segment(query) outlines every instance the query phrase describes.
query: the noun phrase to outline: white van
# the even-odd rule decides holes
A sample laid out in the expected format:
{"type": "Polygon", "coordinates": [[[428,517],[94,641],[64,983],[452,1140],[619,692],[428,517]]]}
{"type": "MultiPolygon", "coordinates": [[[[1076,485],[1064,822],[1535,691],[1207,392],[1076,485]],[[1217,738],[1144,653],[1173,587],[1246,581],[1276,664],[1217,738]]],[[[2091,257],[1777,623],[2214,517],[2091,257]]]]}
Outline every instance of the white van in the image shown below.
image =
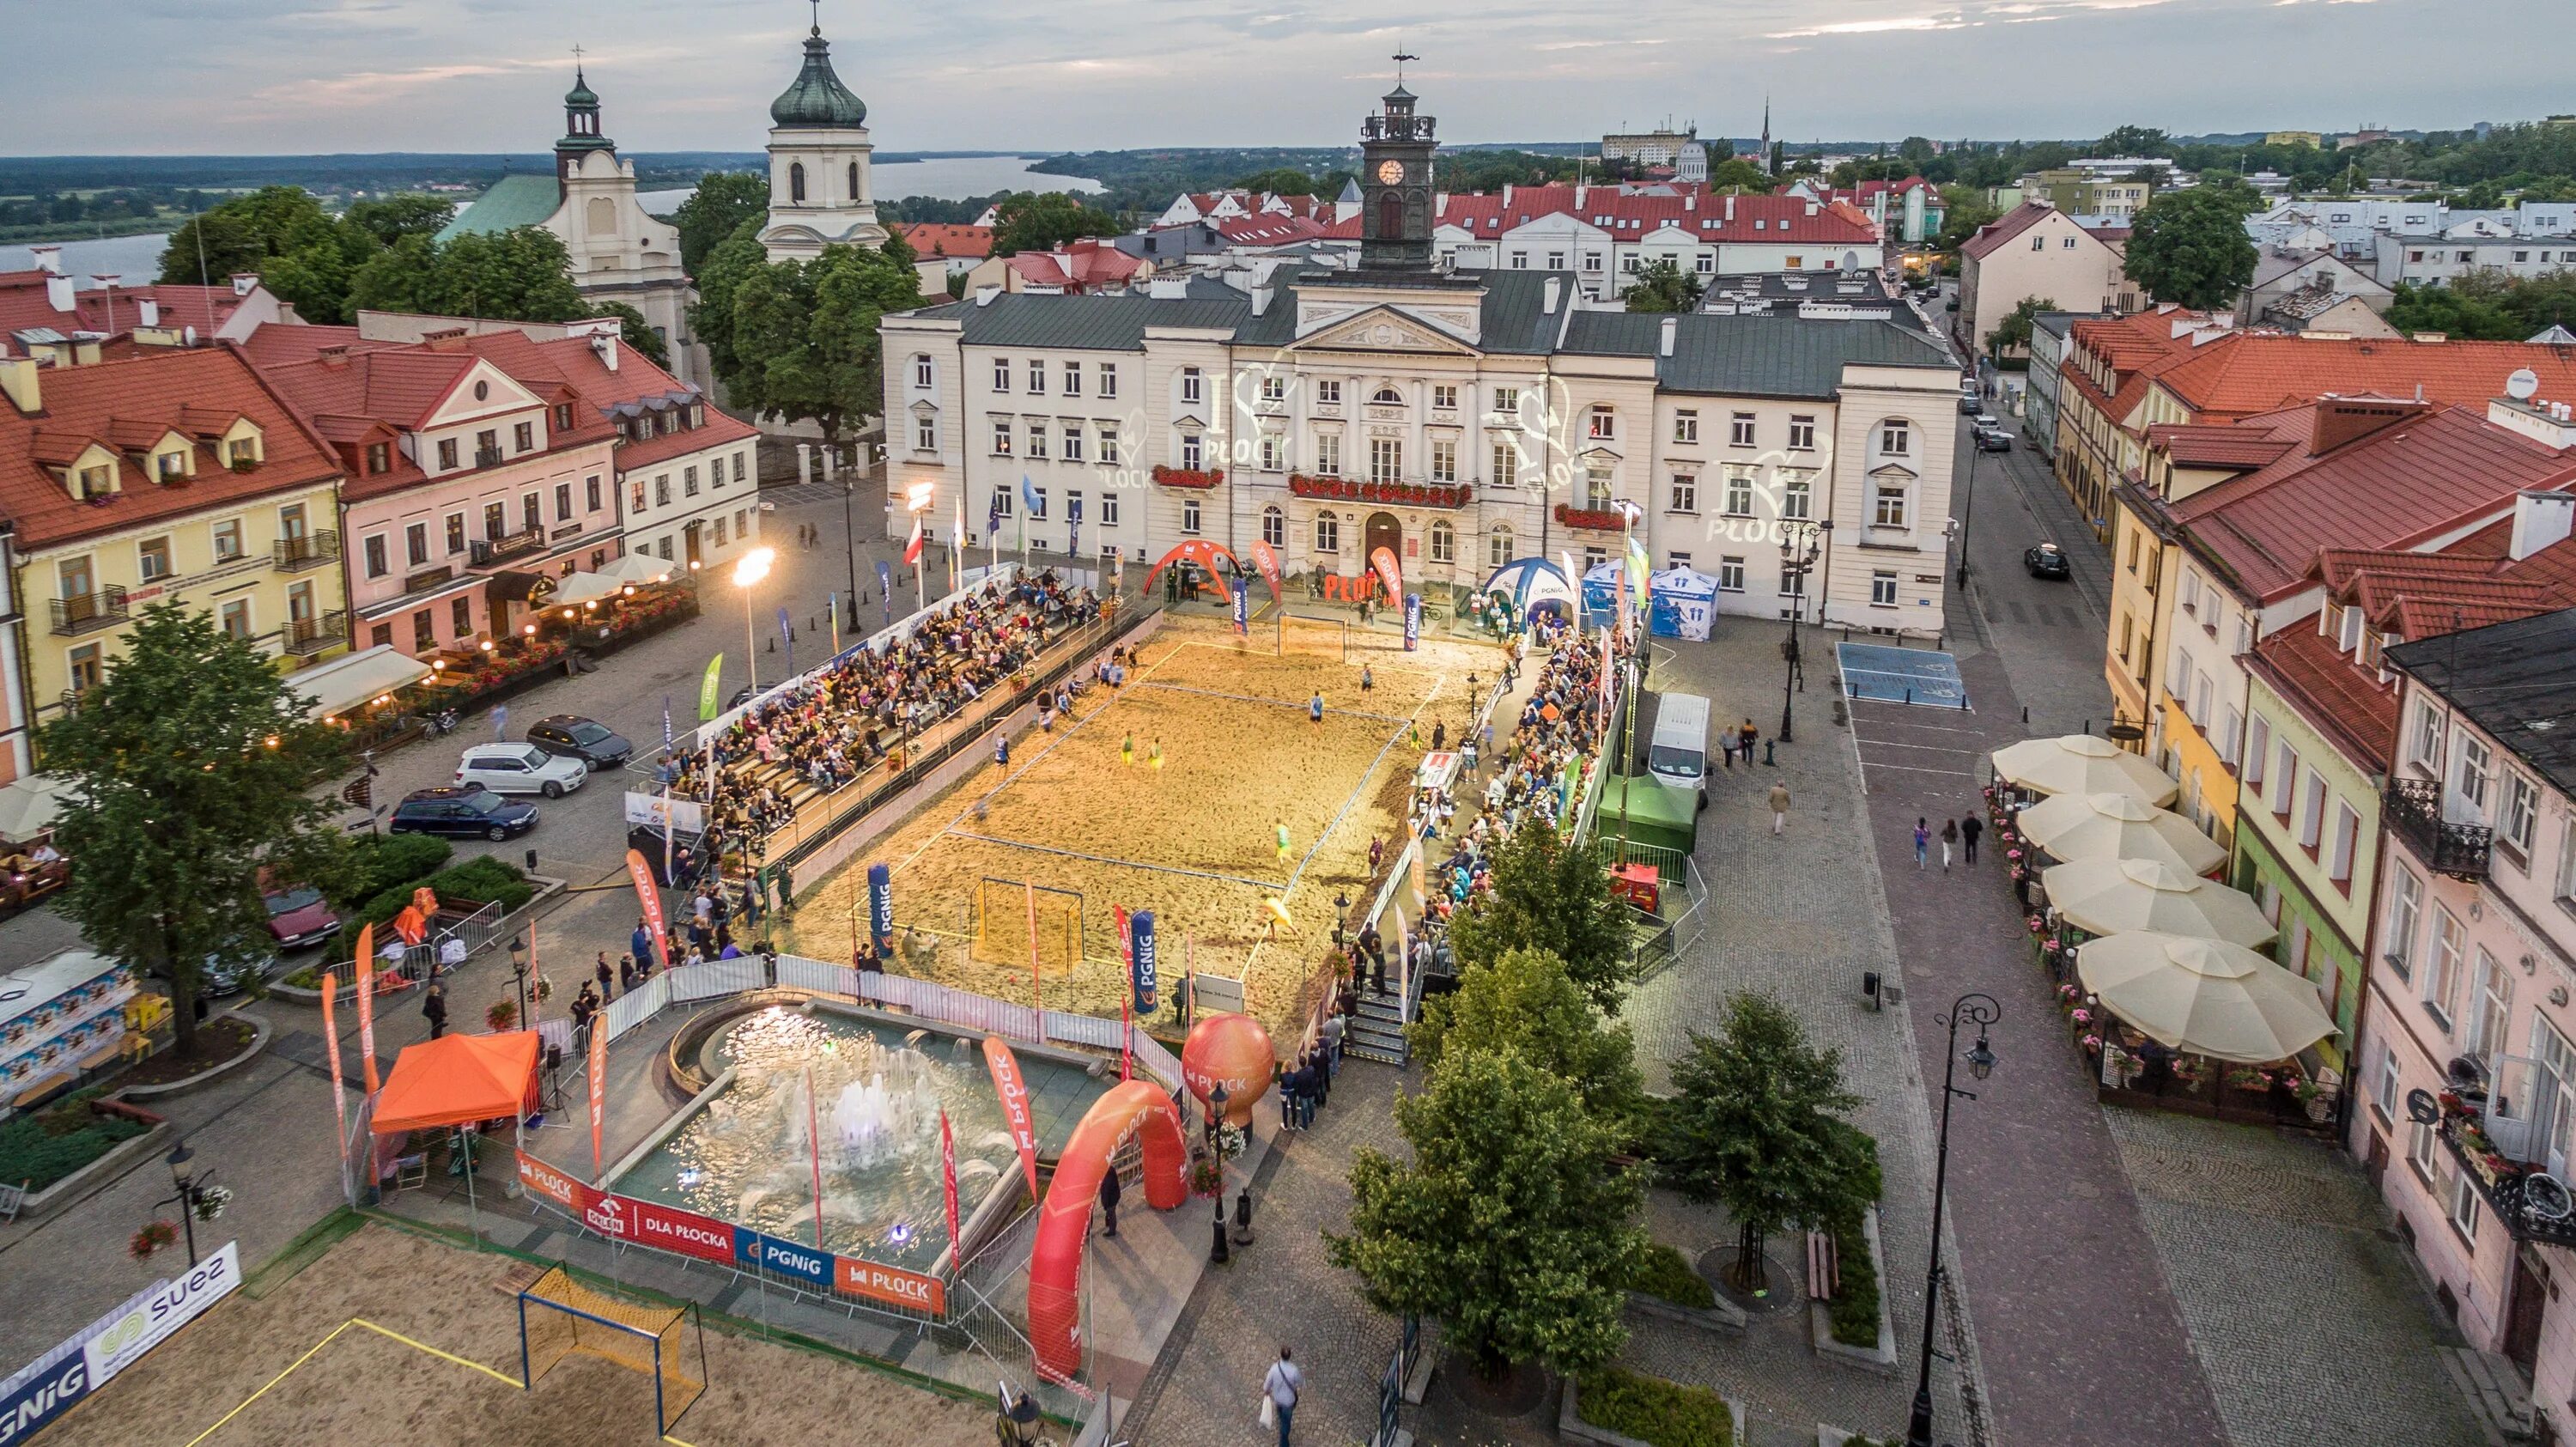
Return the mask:
{"type": "Polygon", "coordinates": [[[1697,793],[1700,807],[1705,807],[1706,743],[1710,712],[1709,700],[1701,696],[1667,692],[1659,695],[1647,762],[1649,772],[1668,785],[1697,793]]]}

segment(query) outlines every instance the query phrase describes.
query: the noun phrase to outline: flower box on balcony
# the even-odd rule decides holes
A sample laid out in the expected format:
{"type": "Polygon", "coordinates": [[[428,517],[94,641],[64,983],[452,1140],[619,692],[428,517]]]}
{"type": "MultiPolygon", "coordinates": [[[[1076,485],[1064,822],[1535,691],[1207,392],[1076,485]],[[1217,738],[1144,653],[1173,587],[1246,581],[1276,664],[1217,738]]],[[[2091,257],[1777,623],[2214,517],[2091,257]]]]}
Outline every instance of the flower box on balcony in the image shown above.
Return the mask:
{"type": "Polygon", "coordinates": [[[1289,481],[1291,493],[1299,497],[1452,510],[1469,505],[1473,496],[1472,484],[1422,484],[1365,482],[1341,478],[1291,474],[1289,481]]]}
{"type": "Polygon", "coordinates": [[[1623,514],[1615,509],[1584,509],[1561,503],[1555,507],[1556,521],[1573,528],[1613,532],[1622,531],[1625,520],[1623,514]]]}
{"type": "Polygon", "coordinates": [[[1160,485],[1194,489],[1211,489],[1223,481],[1223,469],[1195,470],[1156,465],[1151,470],[1152,479],[1160,485]]]}

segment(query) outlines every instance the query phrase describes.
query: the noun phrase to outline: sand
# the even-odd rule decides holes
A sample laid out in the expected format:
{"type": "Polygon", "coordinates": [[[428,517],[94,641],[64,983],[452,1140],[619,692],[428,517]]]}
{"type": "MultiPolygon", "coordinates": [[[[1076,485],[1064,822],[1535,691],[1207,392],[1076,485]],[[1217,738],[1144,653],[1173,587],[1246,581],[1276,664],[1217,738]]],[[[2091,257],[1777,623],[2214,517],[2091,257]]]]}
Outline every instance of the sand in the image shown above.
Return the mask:
{"type": "MultiPolygon", "coordinates": [[[[513,1258],[468,1252],[371,1223],[259,1300],[238,1292],[133,1366],[43,1434],[47,1447],[130,1447],[189,1444],[353,1316],[500,1372],[508,1383],[359,1327],[346,1330],[204,1440],[204,1447],[342,1447],[348,1443],[393,1442],[454,1447],[605,1447],[656,1442],[652,1376],[581,1353],[567,1356],[530,1390],[518,1388],[519,1344],[513,1258]]],[[[694,1447],[748,1447],[847,1440],[852,1422],[867,1422],[870,1439],[921,1447],[990,1447],[991,1411],[918,1389],[890,1375],[819,1354],[708,1330],[703,1336],[710,1387],[673,1427],[671,1436],[694,1447]]]]}
{"type": "Polygon", "coordinates": [[[1334,896],[1366,897],[1370,840],[1399,844],[1412,779],[1436,720],[1457,732],[1469,714],[1466,675],[1498,676],[1500,652],[1475,643],[1427,639],[1410,655],[1392,637],[1356,634],[1354,660],[1264,652],[1260,628],[1243,648],[1220,620],[1170,619],[1150,643],[1126,690],[1086,695],[1071,724],[1021,740],[1008,767],[987,763],[800,900],[786,946],[813,958],[848,959],[868,861],[892,865],[897,923],[933,934],[937,959],[905,969],[998,998],[1035,998],[1027,962],[979,962],[970,948],[979,883],[990,877],[1080,893],[1085,961],[1036,982],[1048,1008],[1115,1017],[1125,992],[1112,906],[1155,910],[1164,979],[1175,982],[1185,966],[1245,981],[1248,1005],[1277,1030],[1296,1016],[1329,948],[1334,896]],[[1282,897],[1291,924],[1272,933],[1264,900],[1282,897]],[[1308,718],[1307,701],[1320,690],[1328,712],[1320,726],[1308,718]],[[1275,826],[1289,829],[1289,857],[1277,855],[1275,826]],[[1148,762],[1159,739],[1165,766],[1148,762]],[[1363,662],[1375,686],[1358,687],[1363,662]]]}

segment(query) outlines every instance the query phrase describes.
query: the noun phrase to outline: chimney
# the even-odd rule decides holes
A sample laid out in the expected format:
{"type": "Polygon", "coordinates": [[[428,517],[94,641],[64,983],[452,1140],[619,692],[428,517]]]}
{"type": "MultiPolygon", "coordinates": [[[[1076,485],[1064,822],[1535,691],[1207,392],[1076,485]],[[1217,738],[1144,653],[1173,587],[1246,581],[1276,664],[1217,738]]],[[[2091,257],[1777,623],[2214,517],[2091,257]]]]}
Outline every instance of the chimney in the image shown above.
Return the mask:
{"type": "Polygon", "coordinates": [[[233,273],[230,278],[233,292],[236,297],[245,297],[259,284],[260,278],[257,273],[233,273]]]}
{"type": "Polygon", "coordinates": [[[2410,334],[2410,340],[2423,344],[2439,344],[2448,341],[2447,333],[2439,331],[2418,331],[2410,334]]]}
{"type": "Polygon", "coordinates": [[[1579,210],[1585,205],[1589,187],[1582,185],[1578,185],[1574,189],[1573,202],[1574,207],[1579,210]]]}
{"type": "Polygon", "coordinates": [[[150,298],[142,298],[137,301],[138,311],[137,325],[144,328],[157,328],[159,324],[158,301],[150,298]]]}
{"type": "Polygon", "coordinates": [[[979,308],[989,306],[996,297],[1002,293],[1002,287],[998,284],[983,284],[976,288],[975,303],[979,308]]]}
{"type": "Polygon", "coordinates": [[[1678,325],[1678,317],[1671,315],[1665,315],[1660,322],[1659,355],[1668,358],[1674,356],[1678,325]]]}
{"type": "Polygon", "coordinates": [[[31,357],[0,357],[0,392],[21,414],[33,415],[42,411],[39,362],[31,357]]]}
{"type": "Polygon", "coordinates": [[[1147,295],[1155,299],[1175,300],[1186,299],[1188,292],[1188,282],[1186,276],[1155,276],[1147,279],[1147,295]]]}
{"type": "Polygon", "coordinates": [[[423,333],[421,340],[427,350],[435,352],[459,352],[465,350],[464,342],[467,335],[467,328],[453,327],[429,330],[423,333]]]}
{"type": "Polygon", "coordinates": [[[1506,183],[1502,189],[1501,198],[1503,207],[1507,210],[1510,205],[1514,187],[1511,183],[1506,183]]]}
{"type": "Polygon", "coordinates": [[[63,275],[59,245],[39,245],[28,248],[37,269],[51,276],[63,275]]]}
{"type": "Polygon", "coordinates": [[[73,279],[56,271],[47,271],[45,281],[48,308],[57,312],[72,312],[75,308],[75,284],[73,279]]]}
{"type": "Polygon", "coordinates": [[[590,333],[589,345],[605,367],[613,374],[619,370],[621,351],[622,329],[604,328],[590,333]]]}
{"type": "Polygon", "coordinates": [[[1547,315],[1556,315],[1560,303],[1562,288],[1562,277],[1552,274],[1545,279],[1543,295],[1543,313],[1547,315]]]}
{"type": "Polygon", "coordinates": [[[328,368],[341,368],[347,365],[349,358],[349,347],[345,344],[334,344],[317,348],[316,359],[321,366],[328,368]]]}
{"type": "Polygon", "coordinates": [[[1804,209],[1804,214],[1809,217],[1817,216],[1819,209],[1818,203],[1811,200],[1806,203],[1804,209]]]}
{"type": "Polygon", "coordinates": [[[1696,203],[1699,197],[1698,192],[1694,191],[1685,196],[1685,212],[1696,212],[1696,203]]]}
{"type": "Polygon", "coordinates": [[[2399,400],[2327,397],[2315,403],[2309,456],[2319,456],[2422,415],[2428,410],[2423,403],[2399,400]]]}
{"type": "Polygon", "coordinates": [[[1275,289],[1271,284],[1265,282],[1250,289],[1252,313],[1255,317],[1263,316],[1274,299],[1275,289]]]}
{"type": "Polygon", "coordinates": [[[2524,491],[2516,494],[2510,534],[2509,557],[2516,562],[2567,538],[2576,527],[2576,493],[2524,491]]]}

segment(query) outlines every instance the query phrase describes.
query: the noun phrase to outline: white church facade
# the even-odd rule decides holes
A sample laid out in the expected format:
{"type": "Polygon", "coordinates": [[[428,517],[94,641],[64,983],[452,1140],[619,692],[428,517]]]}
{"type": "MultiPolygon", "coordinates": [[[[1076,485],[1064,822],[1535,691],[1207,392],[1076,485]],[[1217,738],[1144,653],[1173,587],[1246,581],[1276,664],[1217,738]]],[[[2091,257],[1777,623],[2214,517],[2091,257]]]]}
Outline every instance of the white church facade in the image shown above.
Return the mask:
{"type": "Polygon", "coordinates": [[[829,47],[817,24],[804,42],[805,59],[796,79],[771,105],[772,126],[767,147],[770,195],[767,224],[759,236],[769,260],[810,259],[831,244],[880,246],[889,234],[878,218],[872,194],[871,148],[864,103],[841,82],[830,62],[829,47]]]}

